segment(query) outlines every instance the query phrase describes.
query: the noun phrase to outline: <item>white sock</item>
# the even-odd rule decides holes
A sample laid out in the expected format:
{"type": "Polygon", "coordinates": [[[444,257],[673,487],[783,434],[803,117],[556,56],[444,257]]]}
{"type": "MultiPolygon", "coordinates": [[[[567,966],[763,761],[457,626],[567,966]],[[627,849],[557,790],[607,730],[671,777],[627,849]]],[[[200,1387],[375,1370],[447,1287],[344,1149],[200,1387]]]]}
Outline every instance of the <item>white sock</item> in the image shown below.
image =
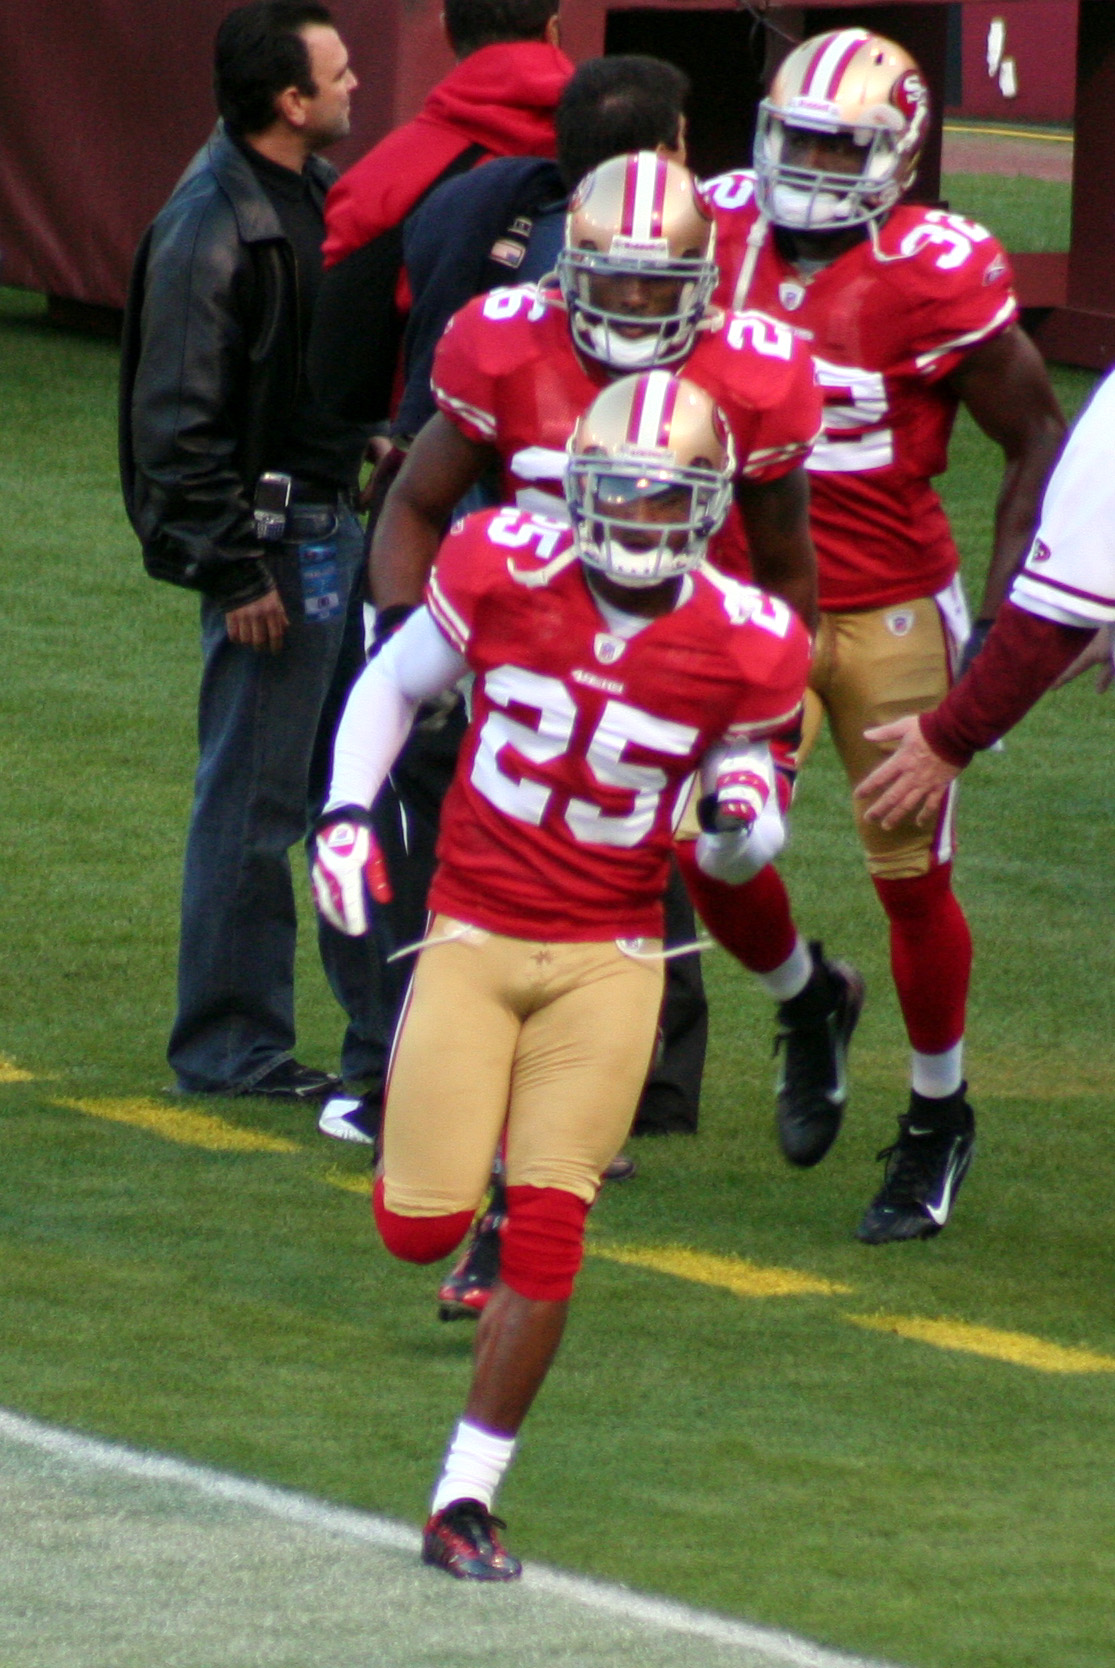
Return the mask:
{"type": "Polygon", "coordinates": [[[767,973],[762,973],[755,975],[763,990],[777,1002],[787,1001],[797,995],[805,988],[813,971],[813,962],[807,944],[798,936],[793,950],[784,963],[767,973]]]}
{"type": "Polygon", "coordinates": [[[473,1498],[490,1510],[497,1490],[515,1452],[517,1438],[500,1436],[462,1419],[457,1426],[446,1453],[442,1471],[431,1501],[431,1513],[435,1514],[454,1501],[473,1498]]]}
{"type": "Polygon", "coordinates": [[[929,1098],[939,1099],[954,1094],[960,1089],[963,1079],[963,1038],[955,1046],[941,1053],[929,1054],[914,1051],[912,1055],[912,1087],[916,1092],[929,1098]]]}

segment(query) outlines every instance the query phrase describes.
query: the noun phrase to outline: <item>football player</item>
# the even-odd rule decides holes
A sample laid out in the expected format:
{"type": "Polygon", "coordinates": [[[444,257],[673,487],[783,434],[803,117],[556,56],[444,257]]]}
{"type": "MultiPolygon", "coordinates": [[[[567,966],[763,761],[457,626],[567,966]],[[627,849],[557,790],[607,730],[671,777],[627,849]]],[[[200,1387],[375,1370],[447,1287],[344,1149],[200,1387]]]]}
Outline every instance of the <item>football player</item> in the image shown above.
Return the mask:
{"type": "MultiPolygon", "coordinates": [[[[1039,354],[1019,327],[1008,262],[997,240],[982,227],[945,211],[905,203],[930,119],[925,85],[915,62],[902,48],[859,27],[812,37],[787,55],[759,109],[753,171],[724,175],[707,186],[718,224],[723,303],[756,308],[809,342],[824,391],[824,428],[808,462],[822,616],[807,707],[806,736],[824,711],[851,784],[861,782],[883,755],[863,731],[901,712],[932,707],[944,696],[969,625],[957,578],[957,550],[931,478],[944,470],[952,422],[961,403],[1003,451],[1005,468],[996,511],[994,550],[972,645],[979,644],[1031,537],[1041,491],[1063,435],[1063,421],[1039,354]]],[[[971,1157],[975,1126],[963,1076],[963,1035],[971,956],[970,930],[952,888],[953,806],[950,794],[931,828],[909,819],[888,827],[857,817],[868,868],[889,924],[892,973],[912,1051],[910,1099],[880,1188],[857,1231],[870,1244],[930,1236],[943,1226],[971,1157]]]]}
{"type": "Polygon", "coordinates": [[[625,378],[598,394],[572,435],[566,488],[572,524],[513,505],[458,521],[442,545],[420,607],[371,662],[353,690],[338,732],[329,800],[316,834],[312,873],[319,909],[344,932],[367,931],[371,891],[385,893],[368,811],[421,703],[473,673],[471,719],[442,817],[429,924],[392,1060],[373,1206],[380,1235],[393,1255],[423,1264],[444,1257],[467,1233],[502,1140],[508,1195],[498,1282],[479,1322],[471,1387],[433,1495],[421,1556],[462,1579],[510,1580],[521,1566],[502,1546],[492,1504],[524,1418],[558,1348],[583,1248],[584,1225],[605,1168],[625,1138],[652,1055],[663,981],[662,906],[676,818],[699,772],[703,828],[696,861],[727,884],[745,879],[779,850],[783,831],[768,741],[797,724],[810,656],[810,636],[786,603],[705,566],[707,547],[731,503],[733,438],[709,395],[695,384],[658,370],[625,378]]]}
{"type": "Polygon", "coordinates": [[[1115,479],[1111,439],[1115,417],[1115,377],[1109,375],[1076,425],[1046,488],[1038,532],[982,650],[939,708],[873,729],[871,740],[897,749],[859,787],[856,794],[870,804],[865,815],[889,828],[905,817],[932,818],[952,781],[980,749],[988,748],[1018,722],[1047,689],[1071,680],[1092,665],[1101,666],[1097,687],[1103,693],[1115,678],[1112,651],[1115,616],[1115,479]]]}
{"type": "MultiPolygon", "coordinates": [[[[589,174],[573,195],[555,283],[494,291],[469,303],[450,323],[434,358],[433,386],[439,410],[416,438],[377,527],[371,558],[372,586],[387,625],[417,602],[445,521],[463,493],[492,466],[500,471],[507,501],[554,516],[564,514],[560,477],[565,447],[578,416],[603,386],[641,366],[668,366],[706,389],[722,409],[735,443],[736,467],[731,515],[709,550],[723,572],[749,576],[791,604],[808,625],[815,621],[815,565],[810,541],[804,461],[819,424],[819,400],[809,352],[786,325],[756,313],[729,314],[708,305],[717,280],[715,227],[698,186],[685,168],[650,151],[613,158],[589,174]]],[[[773,867],[762,871],[748,887],[730,888],[699,872],[691,836],[678,844],[678,863],[713,934],[753,972],[779,1007],[779,1040],[783,1051],[778,1096],[780,1132],[797,1163],[816,1163],[837,1132],[846,1095],[845,1054],[864,994],[858,974],[800,939],[782,882],[773,867]]]]}

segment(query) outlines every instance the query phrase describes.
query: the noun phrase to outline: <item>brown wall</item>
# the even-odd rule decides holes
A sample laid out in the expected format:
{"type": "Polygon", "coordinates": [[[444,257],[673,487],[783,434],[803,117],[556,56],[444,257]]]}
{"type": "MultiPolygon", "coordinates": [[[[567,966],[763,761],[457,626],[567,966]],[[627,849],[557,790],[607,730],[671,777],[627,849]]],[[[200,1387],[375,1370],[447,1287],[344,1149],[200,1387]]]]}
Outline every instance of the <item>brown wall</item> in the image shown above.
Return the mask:
{"type": "MultiPolygon", "coordinates": [[[[0,6],[0,54],[7,80],[0,106],[0,280],[89,303],[120,306],[135,243],[215,120],[210,85],[212,37],[229,0],[189,0],[189,5],[156,5],[153,0],[36,0],[36,5],[0,6]]],[[[770,36],[729,0],[562,0],[564,47],[576,61],[608,49],[658,51],[681,62],[700,89],[692,111],[694,164],[703,173],[747,160],[753,105],[770,36]]],[[[392,126],[416,112],[429,88],[452,64],[440,27],[441,0],[334,0],[333,8],[362,84],[354,95],[354,134],[330,155],[343,168],[392,126]]],[[[923,62],[940,107],[945,7],[920,0],[836,5],[834,0],[814,0],[807,6],[774,6],[770,21],[794,34],[867,17],[906,41],[923,62]]],[[[1008,19],[1008,47],[1018,58],[1023,88],[1036,76],[1047,31],[1038,14],[1068,10],[1073,0],[999,0],[984,8],[973,0],[972,9],[992,11],[1008,19]]],[[[936,157],[930,146],[922,189],[934,194],[936,157]]],[[[1059,32],[1060,47],[1043,56],[1061,65],[1069,45],[1059,32]]]]}

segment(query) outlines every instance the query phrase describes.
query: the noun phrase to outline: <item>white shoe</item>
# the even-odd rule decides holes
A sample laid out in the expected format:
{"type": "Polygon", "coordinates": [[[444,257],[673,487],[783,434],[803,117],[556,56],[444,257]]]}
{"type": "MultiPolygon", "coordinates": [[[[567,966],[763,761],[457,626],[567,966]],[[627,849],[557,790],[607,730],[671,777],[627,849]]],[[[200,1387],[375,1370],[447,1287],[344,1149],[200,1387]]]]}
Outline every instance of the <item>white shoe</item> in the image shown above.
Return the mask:
{"type": "Polygon", "coordinates": [[[371,1145],[375,1145],[381,1116],[381,1107],[378,1095],[370,1094],[363,1096],[342,1093],[331,1096],[324,1104],[318,1122],[319,1131],[331,1138],[371,1145]]]}

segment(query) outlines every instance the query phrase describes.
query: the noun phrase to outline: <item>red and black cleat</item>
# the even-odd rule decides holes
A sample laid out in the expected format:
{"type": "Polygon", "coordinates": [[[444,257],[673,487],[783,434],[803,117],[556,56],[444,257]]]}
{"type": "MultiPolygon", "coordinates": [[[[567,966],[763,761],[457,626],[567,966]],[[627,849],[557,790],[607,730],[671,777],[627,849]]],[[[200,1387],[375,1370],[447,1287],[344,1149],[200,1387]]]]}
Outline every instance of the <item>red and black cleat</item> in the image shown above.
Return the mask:
{"type": "Polygon", "coordinates": [[[425,1527],[421,1557],[423,1563],[442,1568],[457,1578],[487,1581],[505,1581],[517,1578],[522,1572],[522,1564],[504,1549],[496,1531],[507,1527],[502,1520],[493,1516],[480,1502],[471,1498],[453,1502],[431,1517],[425,1527]]]}
{"type": "Polygon", "coordinates": [[[503,1196],[500,1188],[497,1210],[497,1199],[494,1194],[492,1204],[474,1229],[462,1255],[438,1291],[438,1318],[446,1322],[461,1318],[476,1319],[486,1306],[499,1275],[500,1255],[500,1230],[504,1221],[503,1196]]]}

